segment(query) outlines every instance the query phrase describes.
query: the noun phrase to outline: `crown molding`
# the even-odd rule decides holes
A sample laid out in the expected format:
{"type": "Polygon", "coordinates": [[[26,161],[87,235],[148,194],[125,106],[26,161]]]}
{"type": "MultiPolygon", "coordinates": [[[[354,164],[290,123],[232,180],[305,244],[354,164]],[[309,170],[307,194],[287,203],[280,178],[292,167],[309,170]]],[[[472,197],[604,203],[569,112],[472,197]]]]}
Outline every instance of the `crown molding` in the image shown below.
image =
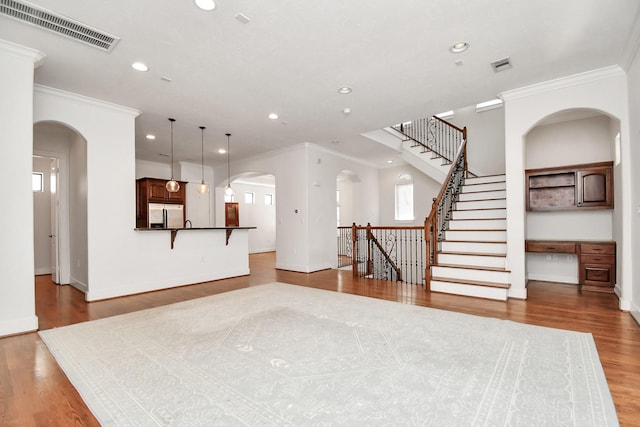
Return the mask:
{"type": "Polygon", "coordinates": [[[38,68],[43,62],[46,55],[38,50],[26,47],[4,40],[0,39],[0,52],[10,56],[17,57],[23,59],[30,60],[34,64],[34,68],[38,68]]]}
{"type": "Polygon", "coordinates": [[[77,94],[63,90],[49,87],[37,84],[34,84],[34,93],[38,93],[56,96],[84,104],[88,104],[113,111],[127,114],[136,117],[140,115],[142,111],[112,103],[95,98],[77,94]]]}
{"type": "Polygon", "coordinates": [[[625,71],[619,66],[615,65],[556,79],[531,85],[516,89],[502,92],[500,96],[504,101],[509,101],[527,97],[534,95],[555,91],[574,86],[581,85],[619,76],[626,76],[625,71]]]}

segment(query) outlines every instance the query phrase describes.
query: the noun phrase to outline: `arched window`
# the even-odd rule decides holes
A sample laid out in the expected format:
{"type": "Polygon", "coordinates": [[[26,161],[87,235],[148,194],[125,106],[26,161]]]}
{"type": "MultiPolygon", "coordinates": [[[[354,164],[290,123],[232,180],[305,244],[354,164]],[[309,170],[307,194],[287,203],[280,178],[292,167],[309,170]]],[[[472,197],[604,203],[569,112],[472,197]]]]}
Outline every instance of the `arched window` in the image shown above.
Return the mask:
{"type": "Polygon", "coordinates": [[[395,221],[414,221],[413,196],[413,180],[411,175],[407,173],[401,173],[396,180],[395,187],[395,221]]]}

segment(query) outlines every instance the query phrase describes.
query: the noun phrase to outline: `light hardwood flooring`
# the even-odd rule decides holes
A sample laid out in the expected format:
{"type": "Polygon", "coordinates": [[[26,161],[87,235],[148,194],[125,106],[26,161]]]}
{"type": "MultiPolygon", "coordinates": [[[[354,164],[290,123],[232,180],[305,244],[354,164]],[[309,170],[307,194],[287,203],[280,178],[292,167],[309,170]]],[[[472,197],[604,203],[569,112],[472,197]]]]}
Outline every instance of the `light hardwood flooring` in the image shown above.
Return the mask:
{"type": "MultiPolygon", "coordinates": [[[[622,426],[640,426],[640,327],[629,314],[618,310],[618,301],[615,295],[579,291],[577,286],[540,282],[529,282],[528,299],[500,302],[428,292],[419,286],[374,280],[352,278],[350,271],[329,270],[308,274],[275,270],[275,253],[250,255],[251,275],[96,302],[86,303],[82,293],[69,286],[58,286],[52,283],[49,276],[36,276],[36,308],[40,329],[47,329],[106,317],[275,281],[283,282],[395,301],[405,303],[510,320],[525,323],[592,333],[594,337],[622,426]]],[[[0,426],[98,426],[97,422],[35,332],[0,339],[0,426]]]]}

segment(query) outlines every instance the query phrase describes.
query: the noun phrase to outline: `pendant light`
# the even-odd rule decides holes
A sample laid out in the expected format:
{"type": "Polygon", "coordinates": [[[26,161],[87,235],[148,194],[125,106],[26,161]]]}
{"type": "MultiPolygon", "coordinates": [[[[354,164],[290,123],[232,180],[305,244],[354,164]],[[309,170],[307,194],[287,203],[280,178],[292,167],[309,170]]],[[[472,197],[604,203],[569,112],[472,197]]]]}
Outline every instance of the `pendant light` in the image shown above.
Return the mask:
{"type": "Polygon", "coordinates": [[[231,135],[230,133],[226,133],[227,139],[227,154],[228,172],[228,176],[227,185],[225,188],[225,195],[229,197],[233,195],[233,189],[231,188],[230,181],[230,151],[229,140],[231,135]]]}
{"type": "Polygon", "coordinates": [[[173,148],[173,125],[176,119],[169,118],[171,129],[171,179],[165,184],[166,190],[170,193],[174,193],[180,191],[180,184],[174,179],[173,170],[174,165],[173,148]]]}
{"type": "Polygon", "coordinates": [[[200,126],[201,132],[201,163],[202,179],[200,184],[198,187],[197,191],[202,194],[204,194],[209,193],[209,185],[205,183],[204,178],[204,130],[207,129],[203,126],[200,126]]]}

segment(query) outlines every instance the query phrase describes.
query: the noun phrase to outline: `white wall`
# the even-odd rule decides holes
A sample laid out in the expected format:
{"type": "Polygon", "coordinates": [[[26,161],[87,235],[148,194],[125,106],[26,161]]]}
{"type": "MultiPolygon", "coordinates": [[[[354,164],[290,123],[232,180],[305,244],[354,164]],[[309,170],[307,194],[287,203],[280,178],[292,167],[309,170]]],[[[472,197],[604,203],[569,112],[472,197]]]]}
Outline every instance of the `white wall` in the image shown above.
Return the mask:
{"type": "Polygon", "coordinates": [[[468,141],[467,152],[469,169],[474,173],[479,176],[505,173],[505,153],[504,149],[505,133],[505,127],[504,108],[499,108],[478,112],[477,113],[474,106],[454,110],[454,118],[447,120],[459,127],[467,127],[467,137],[468,141]]]}
{"type": "MultiPolygon", "coordinates": [[[[88,251],[88,208],[87,145],[84,139],[78,134],[73,134],[71,140],[69,155],[69,217],[70,265],[70,283],[85,293],[88,289],[89,277],[88,270],[89,266],[88,251]]],[[[108,209],[108,205],[103,205],[102,209],[108,209]]]]}
{"type": "MultiPolygon", "coordinates": [[[[623,153],[634,165],[628,178],[631,184],[631,190],[627,195],[631,211],[629,223],[625,223],[624,234],[628,235],[631,241],[630,253],[629,257],[637,263],[640,252],[640,166],[640,119],[640,73],[640,56],[638,52],[638,45],[636,44],[628,69],[629,130],[629,134],[622,137],[627,139],[625,146],[629,147],[627,152],[623,153]]],[[[628,280],[632,283],[630,309],[636,320],[640,323],[640,268],[634,268],[628,280]]],[[[616,234],[622,234],[623,230],[618,230],[616,234]]]]}
{"type": "Polygon", "coordinates": [[[11,202],[2,204],[6,208],[0,210],[0,223],[5,224],[0,242],[0,251],[3,255],[0,259],[0,336],[19,333],[37,329],[38,321],[35,312],[34,274],[33,197],[31,182],[33,161],[33,86],[34,64],[39,62],[43,57],[42,53],[0,40],[0,68],[2,75],[0,82],[0,116],[3,122],[0,147],[0,158],[4,159],[0,174],[0,180],[9,184],[3,192],[3,199],[11,202]]]}
{"type": "MultiPolygon", "coordinates": [[[[335,196],[336,178],[341,171],[348,170],[353,171],[360,181],[354,191],[354,221],[358,223],[379,223],[378,208],[378,182],[377,169],[356,159],[343,156],[313,144],[303,143],[286,149],[275,151],[244,161],[231,164],[232,178],[246,172],[260,172],[272,174],[276,177],[276,268],[304,272],[316,271],[337,266],[336,243],[336,201],[335,196]]],[[[216,182],[221,183],[216,190],[216,200],[222,200],[222,191],[226,177],[226,171],[216,171],[216,182]]]]}
{"type": "Polygon", "coordinates": [[[441,189],[441,185],[437,182],[412,166],[407,164],[407,165],[396,166],[385,168],[379,170],[379,178],[380,204],[379,208],[380,214],[380,224],[375,225],[390,226],[412,225],[419,226],[423,226],[426,218],[431,211],[433,200],[441,189]],[[411,175],[413,179],[414,211],[414,221],[395,221],[395,185],[399,175],[403,173],[407,173],[411,175]]]}
{"type": "MultiPolygon", "coordinates": [[[[616,211],[620,210],[620,230],[631,230],[630,217],[633,209],[628,203],[631,198],[631,169],[628,124],[627,95],[626,74],[618,67],[610,67],[502,93],[502,97],[505,101],[505,158],[507,178],[507,268],[511,270],[511,282],[510,297],[526,298],[526,274],[524,244],[526,225],[524,184],[525,156],[525,136],[543,119],[559,111],[585,108],[599,111],[619,120],[623,143],[622,152],[621,176],[616,184],[622,196],[616,199],[616,211]]],[[[620,308],[629,308],[632,285],[631,281],[633,266],[630,234],[613,232],[617,244],[618,264],[618,283],[616,290],[620,297],[620,308]]]]}
{"type": "Polygon", "coordinates": [[[36,275],[49,274],[52,272],[51,257],[51,225],[51,190],[50,186],[51,166],[51,158],[45,157],[33,157],[33,171],[38,172],[43,174],[43,181],[44,187],[42,192],[33,192],[34,216],[34,267],[36,275]]]}

